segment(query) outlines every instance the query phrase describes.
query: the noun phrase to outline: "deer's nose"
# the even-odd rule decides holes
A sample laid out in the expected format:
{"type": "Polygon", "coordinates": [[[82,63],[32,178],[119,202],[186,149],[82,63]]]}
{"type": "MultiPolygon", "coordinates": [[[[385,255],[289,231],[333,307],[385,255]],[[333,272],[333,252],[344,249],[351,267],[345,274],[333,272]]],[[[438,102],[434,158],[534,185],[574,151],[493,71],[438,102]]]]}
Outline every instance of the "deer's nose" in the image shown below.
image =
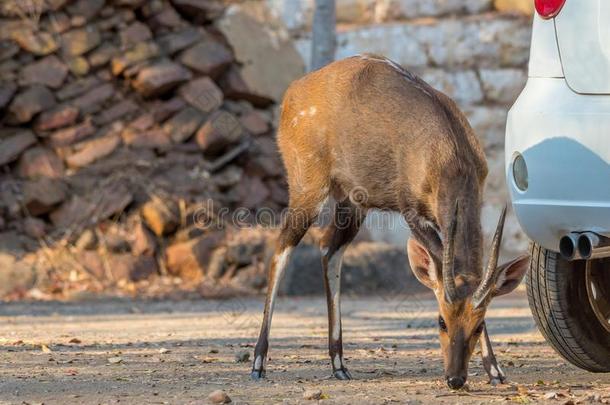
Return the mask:
{"type": "Polygon", "coordinates": [[[448,386],[452,389],[459,389],[463,387],[465,383],[465,379],[461,377],[447,377],[447,382],[448,386]]]}

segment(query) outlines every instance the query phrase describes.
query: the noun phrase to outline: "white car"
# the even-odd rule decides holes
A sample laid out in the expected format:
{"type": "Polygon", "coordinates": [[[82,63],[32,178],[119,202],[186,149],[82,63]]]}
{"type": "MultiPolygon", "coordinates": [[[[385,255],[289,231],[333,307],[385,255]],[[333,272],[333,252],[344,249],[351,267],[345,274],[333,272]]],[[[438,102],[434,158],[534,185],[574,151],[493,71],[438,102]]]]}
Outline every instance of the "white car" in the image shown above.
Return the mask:
{"type": "Polygon", "coordinates": [[[506,131],[506,175],[513,206],[521,226],[532,241],[531,248],[532,259],[527,284],[529,303],[540,330],[550,344],[566,359],[578,367],[595,372],[610,372],[610,0],[535,0],[536,12],[534,18],[528,81],[525,88],[509,112],[506,131]]]}

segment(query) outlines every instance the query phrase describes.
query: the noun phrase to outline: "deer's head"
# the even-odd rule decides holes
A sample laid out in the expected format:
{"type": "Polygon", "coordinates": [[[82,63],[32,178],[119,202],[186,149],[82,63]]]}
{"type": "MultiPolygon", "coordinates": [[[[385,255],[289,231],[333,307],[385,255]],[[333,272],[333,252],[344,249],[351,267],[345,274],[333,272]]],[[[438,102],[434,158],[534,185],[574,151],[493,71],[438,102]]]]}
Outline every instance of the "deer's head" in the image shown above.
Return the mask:
{"type": "MultiPolygon", "coordinates": [[[[432,256],[428,249],[413,237],[408,241],[408,254],[411,267],[418,280],[434,291],[439,304],[439,313],[438,322],[440,343],[444,359],[445,377],[450,388],[459,389],[465,384],[468,373],[468,364],[471,356],[484,328],[484,319],[487,308],[493,298],[511,292],[520,283],[527,269],[529,257],[523,256],[501,266],[497,265],[506,212],[506,207],[502,213],[491,246],[488,264],[482,277],[472,277],[463,274],[481,274],[481,271],[455,272],[455,243],[458,218],[458,208],[456,204],[443,246],[442,258],[440,260],[432,256]]],[[[459,252],[464,255],[469,252],[459,252]]]]}

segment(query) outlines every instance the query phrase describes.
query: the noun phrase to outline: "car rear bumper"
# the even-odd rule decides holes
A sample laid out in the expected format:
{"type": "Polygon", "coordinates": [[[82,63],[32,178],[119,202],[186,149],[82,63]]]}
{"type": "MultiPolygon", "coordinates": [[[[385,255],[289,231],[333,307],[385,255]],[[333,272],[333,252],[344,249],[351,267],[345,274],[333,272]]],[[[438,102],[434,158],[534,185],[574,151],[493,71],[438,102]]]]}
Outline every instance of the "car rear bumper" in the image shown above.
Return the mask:
{"type": "Polygon", "coordinates": [[[507,184],[517,217],[523,229],[529,237],[548,249],[558,251],[559,239],[567,233],[577,231],[593,231],[610,236],[610,96],[575,94],[562,78],[530,78],[525,88],[508,115],[506,134],[505,153],[507,184]],[[513,159],[518,152],[525,160],[528,172],[528,187],[524,192],[517,188],[513,175],[513,159]]]}

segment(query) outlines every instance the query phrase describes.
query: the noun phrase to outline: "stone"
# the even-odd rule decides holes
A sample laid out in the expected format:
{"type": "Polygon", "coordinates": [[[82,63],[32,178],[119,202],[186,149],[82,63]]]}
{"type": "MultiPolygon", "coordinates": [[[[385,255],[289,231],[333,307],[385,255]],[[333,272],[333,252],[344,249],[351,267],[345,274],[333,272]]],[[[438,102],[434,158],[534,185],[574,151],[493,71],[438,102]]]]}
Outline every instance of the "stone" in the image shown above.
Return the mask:
{"type": "Polygon", "coordinates": [[[171,5],[165,3],[163,9],[153,16],[152,21],[156,24],[165,27],[176,28],[183,27],[189,24],[181,18],[181,17],[171,5]]]}
{"type": "Polygon", "coordinates": [[[14,97],[9,107],[9,111],[10,115],[9,119],[17,123],[25,123],[30,121],[35,115],[52,107],[57,103],[52,92],[47,87],[40,85],[35,85],[25,89],[14,97]]]}
{"type": "Polygon", "coordinates": [[[46,234],[46,223],[42,220],[38,218],[30,217],[26,217],[23,222],[23,232],[30,237],[35,239],[39,239],[43,238],[46,234]]]}
{"type": "Polygon", "coordinates": [[[232,66],[229,70],[220,80],[220,85],[226,97],[231,100],[244,100],[253,104],[254,106],[263,108],[268,106],[274,102],[269,97],[258,94],[250,89],[242,77],[239,68],[232,66]]]}
{"type": "Polygon", "coordinates": [[[221,246],[213,251],[207,266],[206,277],[212,280],[219,280],[223,275],[226,269],[227,265],[225,255],[226,257],[226,248],[221,246]]]}
{"type": "Polygon", "coordinates": [[[131,249],[132,254],[136,256],[154,256],[156,249],[156,244],[155,239],[153,235],[148,229],[141,221],[137,221],[137,223],[133,227],[130,241],[131,249]]]}
{"type": "Polygon", "coordinates": [[[79,77],[80,76],[86,76],[90,70],[90,66],[88,61],[85,57],[81,56],[76,56],[74,57],[66,57],[65,60],[71,73],[75,76],[79,77]]]}
{"type": "Polygon", "coordinates": [[[240,166],[230,165],[223,170],[218,172],[212,177],[214,184],[218,187],[220,191],[225,191],[239,183],[241,181],[243,174],[243,170],[240,166]]]}
{"type": "Polygon", "coordinates": [[[254,19],[241,10],[239,5],[232,5],[217,22],[218,27],[224,35],[234,51],[236,60],[242,64],[241,75],[249,90],[264,97],[268,97],[279,103],[285,91],[292,81],[302,76],[305,72],[305,66],[303,60],[295,48],[291,40],[287,38],[278,38],[273,36],[265,26],[254,19]],[[273,61],[272,65],[268,61],[273,61]]]}
{"type": "Polygon", "coordinates": [[[267,187],[259,177],[248,176],[244,176],[239,184],[235,187],[241,206],[247,208],[252,209],[261,208],[261,204],[269,197],[270,193],[267,187]]]}
{"type": "Polygon", "coordinates": [[[88,141],[82,142],[76,146],[75,152],[67,156],[65,160],[68,166],[76,168],[86,166],[98,160],[111,154],[118,147],[121,142],[121,138],[118,134],[113,133],[88,141]]]}
{"type": "Polygon", "coordinates": [[[79,115],[79,109],[70,105],[60,105],[42,113],[36,119],[34,127],[37,131],[48,131],[74,124],[79,115]]]}
{"type": "Polygon", "coordinates": [[[263,258],[267,241],[266,236],[257,229],[248,229],[246,228],[232,234],[229,234],[228,239],[226,242],[225,259],[229,265],[236,265],[239,267],[250,264],[258,257],[263,258]]]}
{"type": "Polygon", "coordinates": [[[20,78],[19,76],[20,85],[24,86],[36,84],[41,84],[51,88],[59,88],[63,83],[68,73],[68,69],[66,65],[59,60],[55,55],[50,55],[24,67],[20,72],[20,78]]]}
{"type": "Polygon", "coordinates": [[[35,31],[30,28],[21,27],[21,28],[11,31],[11,38],[24,50],[33,54],[42,56],[50,54],[56,51],[59,47],[57,42],[50,33],[43,31],[35,31]]]}
{"type": "Polygon", "coordinates": [[[527,75],[525,71],[521,69],[481,69],[479,73],[486,98],[491,101],[501,103],[507,105],[511,105],[516,99],[524,87],[527,80],[527,75]]]}
{"type": "Polygon", "coordinates": [[[96,127],[92,125],[91,120],[88,119],[81,123],[70,127],[58,130],[49,135],[49,139],[51,146],[56,147],[68,146],[81,141],[86,138],[95,133],[96,127]]]}
{"type": "Polygon", "coordinates": [[[144,0],[114,0],[114,4],[123,7],[123,6],[128,7],[134,8],[134,9],[139,7],[146,1],[144,0]]]}
{"type": "Polygon", "coordinates": [[[157,128],[141,131],[136,130],[132,128],[127,128],[122,133],[123,142],[127,145],[133,148],[163,149],[172,144],[169,136],[164,130],[157,128]]]}
{"type": "Polygon", "coordinates": [[[3,61],[9,59],[18,54],[20,48],[19,47],[15,42],[8,40],[0,40],[0,61],[3,61]]]}
{"type": "Polygon", "coordinates": [[[45,30],[51,32],[55,34],[60,34],[70,29],[71,27],[71,22],[69,16],[63,12],[59,11],[60,12],[54,12],[49,14],[46,19],[42,19],[41,27],[45,30]]]}
{"type": "Polygon", "coordinates": [[[215,155],[221,152],[231,145],[235,144],[240,141],[244,133],[240,123],[235,116],[228,112],[222,110],[218,110],[211,115],[203,126],[197,131],[195,139],[200,148],[208,155],[215,155]]]}
{"type": "Polygon", "coordinates": [[[224,8],[222,2],[215,0],[206,1],[196,0],[171,0],[172,5],[186,18],[197,24],[200,24],[211,21],[220,16],[224,8]]]}
{"type": "Polygon", "coordinates": [[[216,110],[222,105],[223,97],[223,93],[209,77],[203,77],[191,81],[188,83],[180,87],[179,93],[185,101],[194,107],[205,113],[209,113],[216,110]]]}
{"type": "Polygon", "coordinates": [[[60,180],[47,178],[43,177],[35,180],[27,181],[23,187],[23,203],[29,214],[34,216],[38,216],[49,212],[66,199],[67,193],[66,185],[60,180]]]}
{"type": "Polygon", "coordinates": [[[527,0],[494,0],[494,5],[495,9],[501,12],[517,12],[529,16],[533,15],[535,10],[534,6],[534,2],[527,0]]]}
{"type": "Polygon", "coordinates": [[[86,21],[91,19],[97,15],[101,11],[105,4],[105,0],[78,0],[67,7],[67,9],[71,16],[75,16],[82,17],[86,21]]]}
{"type": "Polygon", "coordinates": [[[94,76],[90,76],[78,79],[66,85],[56,93],[58,99],[63,101],[69,99],[79,96],[100,84],[100,82],[98,78],[94,76]]]}
{"type": "MultiPolygon", "coordinates": [[[[19,255],[0,249],[0,266],[3,270],[0,274],[0,297],[6,297],[15,294],[23,295],[24,292],[29,290],[35,286],[37,278],[36,271],[36,267],[29,263],[24,259],[20,259],[19,255]]],[[[17,240],[18,236],[8,232],[0,233],[0,238],[12,237],[17,240]]]]}
{"type": "MultiPolygon", "coordinates": [[[[361,242],[350,245],[345,252],[343,264],[342,292],[350,292],[354,294],[366,294],[366,291],[377,291],[392,294],[409,294],[425,292],[427,288],[420,284],[409,269],[407,254],[404,248],[381,242],[361,242]]],[[[323,283],[319,275],[322,271],[320,250],[317,243],[303,241],[294,251],[286,271],[285,279],[280,286],[280,292],[285,294],[298,296],[302,295],[317,294],[324,289],[323,283]],[[301,270],[305,268],[310,269],[306,272],[301,270]]],[[[421,308],[411,308],[407,306],[400,308],[401,312],[421,311],[421,308]]],[[[414,315],[409,313],[409,318],[414,315]]]]}
{"type": "Polygon", "coordinates": [[[96,125],[103,125],[120,119],[128,115],[131,115],[139,110],[139,106],[133,101],[129,99],[121,101],[107,109],[103,110],[100,114],[93,118],[96,125]]]}
{"type": "Polygon", "coordinates": [[[115,253],[107,255],[108,267],[111,271],[112,275],[115,280],[120,280],[137,281],[144,280],[158,272],[157,262],[154,257],[146,256],[135,256],[129,253],[115,253]]]}
{"type": "Polygon", "coordinates": [[[271,137],[260,137],[256,138],[251,148],[251,158],[246,167],[247,171],[252,174],[263,178],[272,177],[279,177],[284,175],[283,166],[276,143],[271,137]]]}
{"type": "Polygon", "coordinates": [[[242,350],[235,354],[235,362],[238,363],[244,363],[249,362],[250,358],[250,352],[246,350],[242,350]]]}
{"type": "Polygon", "coordinates": [[[229,67],[233,60],[233,56],[231,51],[221,43],[211,37],[207,37],[181,53],[179,59],[181,63],[197,72],[214,78],[219,76],[229,67]]]}
{"type": "Polygon", "coordinates": [[[4,109],[5,106],[9,104],[13,97],[18,87],[14,82],[0,82],[0,110],[4,109]]]}
{"type": "Polygon", "coordinates": [[[484,96],[480,83],[475,72],[471,70],[449,72],[437,69],[426,70],[421,77],[429,84],[436,89],[441,91],[460,104],[464,105],[477,103],[482,101],[484,96]]]}
{"type": "Polygon", "coordinates": [[[101,36],[95,25],[89,25],[84,28],[74,29],[61,34],[61,45],[63,54],[69,56],[79,56],[84,54],[98,46],[101,41],[101,36]]]}
{"type": "Polygon", "coordinates": [[[62,160],[57,156],[53,150],[40,146],[36,146],[25,151],[21,156],[18,163],[18,172],[21,177],[32,179],[43,177],[54,179],[62,178],[64,174],[64,166],[62,160]]]}
{"type": "Polygon", "coordinates": [[[162,95],[173,89],[182,83],[190,80],[192,76],[190,72],[179,64],[169,61],[162,61],[143,69],[139,72],[136,79],[131,83],[135,90],[145,97],[149,97],[162,95]]]}
{"type": "Polygon", "coordinates": [[[138,63],[158,56],[159,52],[159,48],[155,42],[142,42],[136,44],[130,49],[124,52],[119,56],[113,58],[111,62],[111,70],[114,75],[119,75],[126,69],[138,63]]]}
{"type": "Polygon", "coordinates": [[[160,100],[156,100],[152,108],[153,117],[156,122],[160,122],[164,121],[171,116],[185,108],[186,103],[182,98],[178,97],[174,97],[169,100],[165,101],[160,100]]]}
{"type": "Polygon", "coordinates": [[[207,396],[207,401],[208,401],[212,404],[224,404],[231,403],[232,401],[228,394],[222,390],[216,390],[212,392],[207,396]]]}
{"type": "Polygon", "coordinates": [[[141,214],[146,224],[157,236],[161,236],[169,234],[176,230],[180,222],[180,211],[177,203],[172,200],[162,200],[159,198],[153,198],[153,199],[144,204],[141,209],[141,214]]]}
{"type": "Polygon", "coordinates": [[[480,106],[466,106],[463,111],[468,119],[475,132],[482,141],[486,151],[496,148],[502,148],[504,145],[505,129],[508,107],[480,106]]]}
{"type": "Polygon", "coordinates": [[[221,238],[221,233],[217,232],[208,234],[183,242],[179,242],[169,245],[166,249],[166,265],[169,273],[176,276],[179,276],[186,280],[196,282],[201,280],[205,274],[209,261],[214,250],[220,242],[221,238]]]}
{"type": "Polygon", "coordinates": [[[27,148],[36,143],[36,136],[29,130],[25,129],[5,138],[0,138],[0,167],[17,159],[27,148]]]}
{"type": "Polygon", "coordinates": [[[142,42],[152,39],[152,33],[148,27],[148,26],[138,21],[134,21],[126,28],[120,32],[120,38],[121,42],[124,47],[128,47],[136,44],[142,42]]]}
{"type": "Polygon", "coordinates": [[[79,108],[82,114],[94,113],[100,110],[105,102],[113,96],[114,96],[115,92],[114,86],[110,83],[105,83],[91,89],[85,93],[74,99],[70,103],[79,108]]]}
{"type": "Polygon", "coordinates": [[[205,119],[205,115],[195,108],[188,106],[168,120],[163,124],[163,129],[170,137],[174,143],[182,143],[192,136],[197,130],[205,119]]]}
{"type": "Polygon", "coordinates": [[[421,18],[422,17],[437,17],[452,14],[472,13],[470,14],[480,13],[491,9],[492,0],[448,0],[440,1],[418,0],[391,0],[383,6],[383,10],[377,10],[376,20],[381,21],[421,18]]]}
{"type": "Polygon", "coordinates": [[[64,229],[82,224],[91,224],[91,216],[95,208],[94,204],[82,197],[75,195],[73,195],[70,199],[62,204],[56,209],[49,214],[49,218],[56,229],[64,229]]]}
{"type": "Polygon", "coordinates": [[[278,204],[282,207],[288,206],[289,199],[288,188],[284,181],[278,180],[272,181],[267,181],[267,185],[270,191],[270,197],[272,201],[278,204]]]}
{"type": "Polygon", "coordinates": [[[119,53],[119,50],[113,44],[104,43],[88,55],[88,61],[90,66],[95,68],[106,65],[111,59],[119,53]]]}
{"type": "Polygon", "coordinates": [[[131,122],[129,123],[128,128],[130,128],[138,131],[142,131],[146,130],[150,128],[155,124],[155,120],[153,115],[149,113],[146,113],[141,115],[131,122]]]}
{"type": "Polygon", "coordinates": [[[247,132],[253,135],[258,136],[262,135],[269,132],[270,128],[269,124],[259,112],[255,111],[251,111],[238,118],[241,124],[247,132]]]}
{"type": "Polygon", "coordinates": [[[190,27],[179,31],[170,33],[158,38],[157,41],[161,50],[166,54],[171,55],[192,45],[202,38],[202,34],[195,28],[190,27]]]}
{"type": "Polygon", "coordinates": [[[80,251],[85,250],[91,250],[96,248],[97,244],[97,238],[94,232],[89,229],[85,229],[78,238],[75,244],[76,249],[80,251]]]}
{"type": "Polygon", "coordinates": [[[119,180],[108,184],[90,191],[89,200],[94,203],[94,208],[93,212],[90,216],[90,220],[94,223],[105,220],[109,218],[122,213],[133,200],[133,192],[124,183],[119,180]]]}
{"type": "Polygon", "coordinates": [[[323,399],[323,395],[321,390],[317,389],[309,389],[303,392],[303,399],[308,400],[313,400],[317,401],[323,399]]]}

